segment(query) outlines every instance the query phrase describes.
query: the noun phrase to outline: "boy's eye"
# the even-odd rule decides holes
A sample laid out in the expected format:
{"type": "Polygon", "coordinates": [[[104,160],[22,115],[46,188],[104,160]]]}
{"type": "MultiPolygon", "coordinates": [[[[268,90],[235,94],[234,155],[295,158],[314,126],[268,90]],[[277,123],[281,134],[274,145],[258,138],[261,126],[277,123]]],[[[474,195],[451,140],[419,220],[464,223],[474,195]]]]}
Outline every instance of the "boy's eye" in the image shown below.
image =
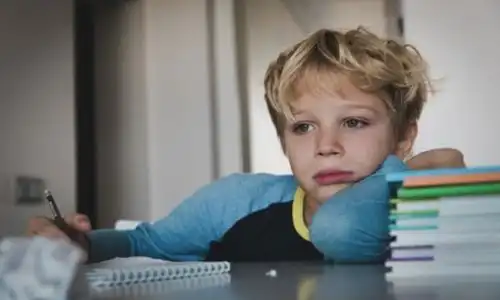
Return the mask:
{"type": "Polygon", "coordinates": [[[293,132],[299,134],[303,134],[308,132],[312,130],[313,128],[314,127],[310,124],[306,123],[300,123],[293,126],[293,132]]]}
{"type": "Polygon", "coordinates": [[[348,128],[362,128],[369,124],[367,122],[363,120],[353,118],[349,118],[349,119],[344,120],[343,125],[347,127],[348,128]]]}

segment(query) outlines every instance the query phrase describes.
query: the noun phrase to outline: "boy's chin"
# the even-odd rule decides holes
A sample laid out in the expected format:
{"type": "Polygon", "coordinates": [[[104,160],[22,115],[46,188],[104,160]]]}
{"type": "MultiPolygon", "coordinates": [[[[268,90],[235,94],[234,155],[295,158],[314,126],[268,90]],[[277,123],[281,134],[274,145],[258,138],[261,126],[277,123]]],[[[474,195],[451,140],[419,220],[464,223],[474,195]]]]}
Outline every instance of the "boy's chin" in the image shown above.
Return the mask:
{"type": "Polygon", "coordinates": [[[337,184],[318,186],[316,190],[315,197],[316,198],[318,202],[323,203],[330,199],[333,196],[340,191],[351,185],[351,183],[344,183],[342,184],[337,184]]]}

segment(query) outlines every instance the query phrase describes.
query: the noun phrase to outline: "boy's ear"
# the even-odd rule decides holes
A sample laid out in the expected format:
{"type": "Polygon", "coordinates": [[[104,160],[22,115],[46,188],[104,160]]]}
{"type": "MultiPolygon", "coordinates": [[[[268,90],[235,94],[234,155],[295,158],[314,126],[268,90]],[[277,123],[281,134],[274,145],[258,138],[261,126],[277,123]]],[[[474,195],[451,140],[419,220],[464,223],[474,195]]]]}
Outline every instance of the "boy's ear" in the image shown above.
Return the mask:
{"type": "Polygon", "coordinates": [[[412,149],[418,133],[418,126],[416,122],[412,122],[408,127],[403,138],[398,142],[396,146],[395,153],[401,160],[405,160],[407,158],[411,155],[412,149]]]}

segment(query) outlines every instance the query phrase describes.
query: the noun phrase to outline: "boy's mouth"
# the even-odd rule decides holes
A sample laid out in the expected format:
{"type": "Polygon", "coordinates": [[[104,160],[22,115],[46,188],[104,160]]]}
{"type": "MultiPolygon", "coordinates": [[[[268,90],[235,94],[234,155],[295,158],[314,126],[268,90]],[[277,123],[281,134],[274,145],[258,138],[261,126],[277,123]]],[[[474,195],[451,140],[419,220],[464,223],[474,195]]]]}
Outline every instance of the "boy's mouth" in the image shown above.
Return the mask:
{"type": "Polygon", "coordinates": [[[347,171],[330,169],[328,170],[324,170],[319,172],[313,176],[313,177],[317,184],[322,185],[328,185],[342,183],[346,183],[352,181],[354,173],[350,171],[347,171]]]}

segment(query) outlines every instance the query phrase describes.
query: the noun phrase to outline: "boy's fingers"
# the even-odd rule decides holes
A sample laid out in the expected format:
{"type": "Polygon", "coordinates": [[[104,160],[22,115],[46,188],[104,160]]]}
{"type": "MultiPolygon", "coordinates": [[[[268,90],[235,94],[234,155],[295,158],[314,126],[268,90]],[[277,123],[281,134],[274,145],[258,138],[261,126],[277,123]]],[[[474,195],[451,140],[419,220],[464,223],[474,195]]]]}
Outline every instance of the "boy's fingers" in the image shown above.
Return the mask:
{"type": "Polygon", "coordinates": [[[37,235],[52,239],[63,239],[67,241],[69,241],[69,239],[65,233],[60,230],[55,226],[47,226],[37,233],[39,234],[37,235]]]}
{"type": "Polygon", "coordinates": [[[48,219],[44,217],[37,217],[30,219],[28,223],[27,233],[29,236],[36,235],[46,227],[51,226],[53,226],[52,222],[48,219]]]}
{"type": "Polygon", "coordinates": [[[87,216],[82,214],[72,214],[65,218],[65,219],[68,224],[78,230],[86,232],[87,231],[91,230],[91,225],[89,220],[87,216]]]}
{"type": "Polygon", "coordinates": [[[30,220],[27,231],[27,236],[42,236],[48,238],[59,239],[63,239],[68,240],[68,238],[64,232],[63,232],[48,219],[44,217],[37,217],[30,220]]]}
{"type": "Polygon", "coordinates": [[[87,231],[91,230],[91,226],[89,218],[85,215],[81,214],[77,214],[75,217],[75,222],[76,228],[82,231],[87,231]]]}

